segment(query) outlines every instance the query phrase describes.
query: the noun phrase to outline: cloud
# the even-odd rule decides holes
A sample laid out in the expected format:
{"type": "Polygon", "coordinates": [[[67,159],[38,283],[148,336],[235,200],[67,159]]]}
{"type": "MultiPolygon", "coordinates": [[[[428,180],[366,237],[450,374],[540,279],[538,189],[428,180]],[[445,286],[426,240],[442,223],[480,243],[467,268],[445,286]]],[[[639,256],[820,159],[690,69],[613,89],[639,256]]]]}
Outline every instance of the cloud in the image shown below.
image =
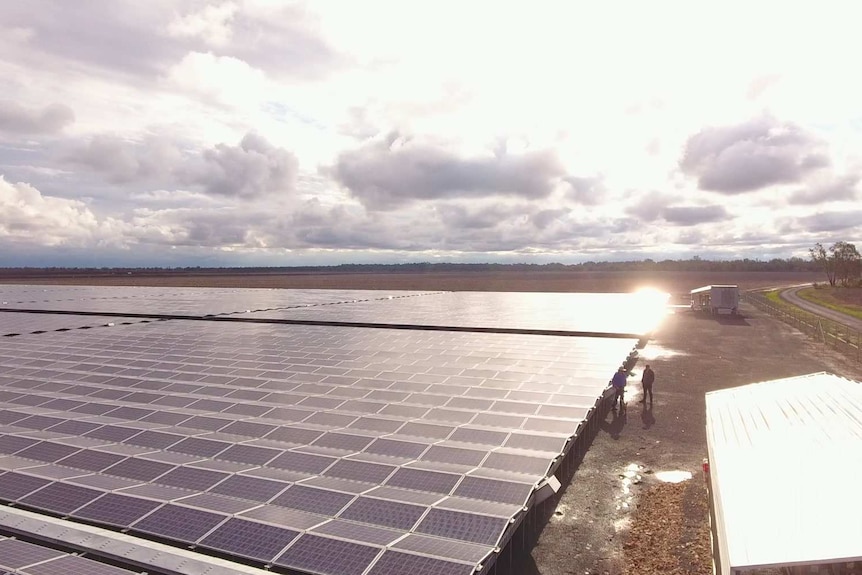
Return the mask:
{"type": "Polygon", "coordinates": [[[841,177],[835,177],[828,181],[816,184],[812,183],[809,187],[802,188],[792,193],[789,199],[791,204],[811,205],[824,203],[833,201],[854,200],[858,197],[858,190],[857,185],[860,180],[860,175],[854,174],[848,174],[841,177]]]}
{"type": "Polygon", "coordinates": [[[778,184],[799,183],[809,172],[829,165],[829,161],[823,150],[822,143],[792,123],[782,123],[769,116],[763,116],[738,125],[706,128],[688,138],[683,156],[679,163],[680,170],[687,175],[697,178],[700,189],[728,194],[735,194],[757,190],[778,184]]]}
{"type": "Polygon", "coordinates": [[[329,171],[334,178],[349,189],[351,193],[367,206],[379,209],[392,209],[414,200],[431,200],[449,198],[478,198],[499,195],[534,200],[546,198],[564,174],[564,170],[553,151],[530,152],[518,155],[501,154],[490,156],[462,158],[439,146],[390,134],[386,140],[376,141],[339,155],[336,163],[329,171]]]}
{"type": "Polygon", "coordinates": [[[671,196],[657,192],[648,192],[638,202],[626,208],[624,212],[635,217],[642,222],[654,222],[660,220],[679,226],[691,226],[699,224],[716,222],[728,219],[730,215],[722,205],[686,206],[670,205],[677,201],[671,196]]]}
{"type": "Polygon", "coordinates": [[[840,232],[848,230],[858,229],[859,223],[862,219],[862,210],[851,210],[849,211],[838,211],[822,212],[808,216],[796,218],[791,226],[797,230],[814,233],[821,232],[840,232]]]}
{"type": "Polygon", "coordinates": [[[0,132],[7,132],[17,134],[51,134],[59,132],[64,128],[74,122],[75,118],[73,110],[66,105],[54,103],[41,109],[34,109],[26,108],[15,102],[9,101],[0,101],[0,132]]]}
{"type": "Polygon", "coordinates": [[[665,208],[661,211],[661,217],[669,223],[684,226],[691,226],[704,223],[716,222],[725,220],[730,217],[727,211],[723,206],[717,205],[710,205],[708,206],[686,206],[674,207],[670,206],[665,208]]]}
{"type": "Polygon", "coordinates": [[[195,152],[181,150],[178,145],[166,137],[147,137],[138,143],[110,135],[96,135],[89,142],[74,149],[64,157],[67,162],[90,169],[101,174],[110,182],[118,184],[157,182],[163,188],[188,186],[214,196],[249,199],[274,194],[289,194],[295,190],[299,163],[294,154],[287,150],[273,145],[257,133],[247,133],[237,146],[222,144],[195,152]]]}
{"type": "Polygon", "coordinates": [[[181,178],[185,183],[200,186],[206,193],[214,195],[243,198],[253,198],[271,194],[283,194],[292,193],[295,188],[299,162],[291,152],[274,146],[261,136],[254,133],[247,133],[237,147],[219,144],[202,152],[198,161],[190,168],[182,171],[181,178]]]}
{"type": "Polygon", "coordinates": [[[574,201],[583,205],[593,206],[599,205],[605,200],[607,193],[603,177],[578,177],[570,176],[563,179],[571,185],[571,187],[568,197],[574,201]]]}
{"type": "Polygon", "coordinates": [[[0,21],[9,28],[27,30],[26,47],[18,55],[29,65],[63,70],[66,63],[108,70],[120,74],[133,83],[140,83],[160,78],[168,68],[192,51],[213,51],[215,55],[235,58],[280,75],[302,78],[315,78],[340,65],[344,59],[324,39],[318,30],[318,24],[302,4],[277,5],[273,3],[240,2],[209,6],[193,0],[152,0],[144,3],[131,0],[114,0],[107,2],[68,3],[51,0],[29,0],[25,3],[0,2],[0,21]]]}
{"type": "Polygon", "coordinates": [[[92,211],[81,201],[45,196],[36,188],[26,183],[9,183],[0,174],[0,237],[5,241],[19,242],[23,241],[44,246],[73,245],[95,245],[119,239],[124,228],[122,222],[109,218],[100,221],[92,211]]]}
{"type": "Polygon", "coordinates": [[[170,139],[163,137],[147,137],[139,142],[130,141],[114,135],[94,135],[87,143],[74,148],[63,157],[65,161],[72,164],[85,167],[104,175],[109,182],[119,184],[134,182],[143,182],[161,179],[169,179],[171,174],[183,160],[183,153],[170,139]]]}

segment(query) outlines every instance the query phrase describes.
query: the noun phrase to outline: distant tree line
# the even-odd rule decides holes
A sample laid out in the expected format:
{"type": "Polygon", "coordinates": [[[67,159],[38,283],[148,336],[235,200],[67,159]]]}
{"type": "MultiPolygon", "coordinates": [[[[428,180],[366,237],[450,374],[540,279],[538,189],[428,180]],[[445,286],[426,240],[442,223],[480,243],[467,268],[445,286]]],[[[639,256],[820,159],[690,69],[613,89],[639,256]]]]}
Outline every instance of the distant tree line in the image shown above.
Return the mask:
{"type": "Polygon", "coordinates": [[[854,244],[840,240],[827,249],[821,243],[817,243],[809,251],[812,262],[816,263],[819,269],[824,272],[831,287],[839,284],[843,286],[858,285],[862,274],[862,257],[854,244]]]}
{"type": "Polygon", "coordinates": [[[80,267],[30,267],[0,268],[0,277],[115,276],[140,274],[150,276],[183,274],[200,275],[275,274],[399,273],[482,272],[509,271],[612,271],[671,271],[675,272],[696,271],[735,272],[809,272],[826,271],[831,283],[844,280],[851,277],[854,268],[843,263],[851,260],[849,247],[836,248],[840,243],[850,246],[858,261],[858,253],[853,245],[840,242],[827,250],[818,243],[819,248],[811,250],[811,260],[795,257],[787,259],[775,258],[768,260],[747,259],[725,260],[709,260],[698,257],[682,260],[664,260],[656,261],[652,259],[610,262],[606,261],[591,261],[575,264],[550,263],[544,264],[517,263],[513,264],[483,263],[438,263],[422,262],[398,264],[344,264],[333,266],[234,267],[146,267],[142,268],[80,267]]]}

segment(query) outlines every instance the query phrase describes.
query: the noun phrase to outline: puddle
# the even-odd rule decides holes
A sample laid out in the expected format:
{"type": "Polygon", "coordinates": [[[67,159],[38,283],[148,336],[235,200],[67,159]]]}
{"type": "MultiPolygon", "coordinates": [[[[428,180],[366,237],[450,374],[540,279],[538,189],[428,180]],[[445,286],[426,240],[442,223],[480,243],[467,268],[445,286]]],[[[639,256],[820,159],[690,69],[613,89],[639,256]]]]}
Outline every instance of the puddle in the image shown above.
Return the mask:
{"type": "Polygon", "coordinates": [[[638,350],[638,357],[642,360],[655,360],[661,358],[667,358],[686,355],[685,353],[658,345],[648,344],[644,349],[638,350]]]}
{"type": "Polygon", "coordinates": [[[619,476],[620,480],[620,491],[616,498],[616,509],[619,511],[626,511],[630,510],[633,496],[632,491],[632,485],[636,485],[642,482],[642,474],[644,467],[637,464],[633,463],[626,466],[623,471],[619,476]]]}
{"type": "Polygon", "coordinates": [[[678,483],[692,479],[693,475],[691,472],[687,471],[669,471],[657,472],[653,475],[660,481],[668,483],[678,483]]]}

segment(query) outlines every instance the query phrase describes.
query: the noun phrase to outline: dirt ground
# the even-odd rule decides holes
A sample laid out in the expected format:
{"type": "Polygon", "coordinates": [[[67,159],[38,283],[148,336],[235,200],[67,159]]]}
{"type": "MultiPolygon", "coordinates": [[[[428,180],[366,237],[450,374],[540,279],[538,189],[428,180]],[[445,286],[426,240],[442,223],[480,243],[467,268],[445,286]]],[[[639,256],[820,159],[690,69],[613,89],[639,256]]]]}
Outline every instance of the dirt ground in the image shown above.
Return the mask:
{"type": "MultiPolygon", "coordinates": [[[[743,303],[740,318],[704,316],[679,308],[666,319],[643,350],[631,375],[625,415],[609,413],[570,483],[564,486],[555,511],[532,550],[513,570],[511,575],[622,574],[711,573],[706,497],[700,461],[706,456],[704,393],[712,390],[825,370],[862,381],[862,366],[821,346],[790,327],[743,303]],[[656,371],[655,404],[640,404],[640,371],[648,362],[656,371]],[[675,485],[657,479],[665,471],[689,471],[693,478],[675,485]]],[[[744,289],[822,280],[809,274],[757,273],[734,274],[684,273],[648,274],[602,272],[575,277],[570,274],[365,274],[283,277],[186,277],[116,278],[106,281],[83,278],[38,282],[93,285],[142,285],[212,287],[285,287],[303,288],[517,291],[629,291],[647,285],[680,295],[695,287],[716,283],[735,283],[744,289]]]]}
{"type": "Polygon", "coordinates": [[[862,365],[828,350],[793,329],[744,303],[739,320],[724,316],[716,318],[680,309],[667,318],[643,351],[630,379],[627,411],[623,418],[610,412],[558,504],[557,512],[546,526],[522,571],[525,575],[711,573],[707,525],[706,494],[701,466],[706,450],[704,394],[709,391],[766,380],[825,371],[862,381],[862,365]],[[647,362],[656,371],[654,406],[640,404],[640,372],[647,362]],[[655,477],[662,471],[689,471],[694,478],[679,484],[662,483],[655,477]]]}

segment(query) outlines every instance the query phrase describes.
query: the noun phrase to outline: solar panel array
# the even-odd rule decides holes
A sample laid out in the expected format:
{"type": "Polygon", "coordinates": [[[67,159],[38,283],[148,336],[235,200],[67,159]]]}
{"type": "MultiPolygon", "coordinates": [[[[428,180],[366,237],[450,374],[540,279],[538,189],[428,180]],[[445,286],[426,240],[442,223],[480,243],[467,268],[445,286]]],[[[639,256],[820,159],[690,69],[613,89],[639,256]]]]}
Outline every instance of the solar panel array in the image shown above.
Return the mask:
{"type": "MultiPolygon", "coordinates": [[[[258,564],[316,574],[470,573],[489,566],[531,504],[537,485],[554,469],[593,412],[612,372],[633,349],[636,339],[236,322],[179,319],[0,338],[0,500],[52,515],[236,557],[258,564]]],[[[160,310],[186,308],[205,315],[228,313],[244,293],[258,305],[266,298],[327,310],[362,307],[361,316],[371,308],[434,299],[443,294],[394,296],[364,292],[301,292],[275,295],[230,291],[201,304],[200,289],[178,297],[175,290],[150,291],[137,313],[158,301],[160,310]]],[[[79,307],[133,310],[137,289],[88,290],[79,307]]],[[[65,305],[59,288],[39,305],[65,305]]],[[[9,304],[13,294],[0,285],[0,297],[9,304]]],[[[558,319],[548,315],[544,325],[553,326],[558,319]]]]}

